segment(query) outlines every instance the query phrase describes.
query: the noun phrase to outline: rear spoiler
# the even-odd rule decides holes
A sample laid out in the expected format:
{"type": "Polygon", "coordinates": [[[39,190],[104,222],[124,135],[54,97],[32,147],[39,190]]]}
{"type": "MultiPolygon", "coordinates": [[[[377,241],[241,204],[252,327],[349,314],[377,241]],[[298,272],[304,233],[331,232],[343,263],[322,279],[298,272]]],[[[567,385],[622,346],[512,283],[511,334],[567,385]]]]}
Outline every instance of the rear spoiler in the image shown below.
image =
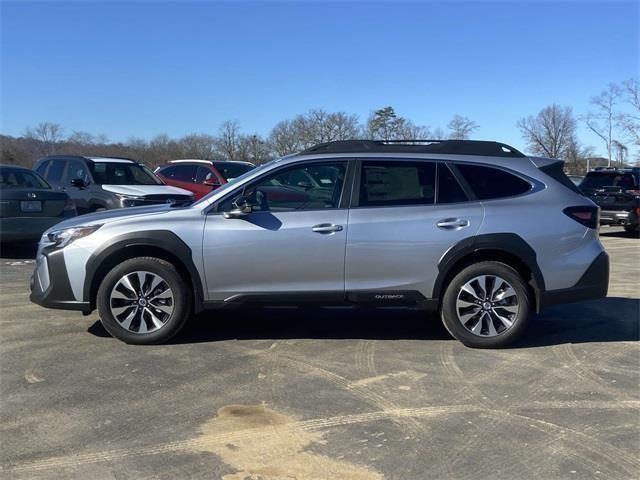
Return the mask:
{"type": "Polygon", "coordinates": [[[529,158],[534,165],[538,168],[542,168],[556,163],[561,163],[563,166],[565,162],[562,160],[554,158],[538,157],[529,157],[529,158]]]}

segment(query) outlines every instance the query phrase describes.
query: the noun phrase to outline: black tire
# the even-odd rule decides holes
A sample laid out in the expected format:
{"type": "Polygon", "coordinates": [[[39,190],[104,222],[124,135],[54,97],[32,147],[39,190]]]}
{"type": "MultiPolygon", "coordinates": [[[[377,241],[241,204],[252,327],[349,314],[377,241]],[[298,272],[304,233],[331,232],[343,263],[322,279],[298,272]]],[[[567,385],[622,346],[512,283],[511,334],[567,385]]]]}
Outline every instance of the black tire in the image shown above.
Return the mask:
{"type": "MultiPolygon", "coordinates": [[[[173,265],[165,260],[153,257],[138,257],[127,260],[116,266],[105,276],[98,290],[97,297],[97,306],[101,322],[105,329],[113,336],[129,344],[158,344],[166,342],[178,333],[183,327],[190,316],[191,310],[191,292],[188,285],[173,265]],[[169,306],[172,310],[170,314],[165,314],[161,327],[155,327],[150,317],[150,312],[145,312],[141,318],[134,318],[131,329],[123,328],[125,322],[121,323],[115,318],[110,305],[118,300],[112,300],[111,296],[117,284],[126,276],[134,272],[148,272],[153,275],[144,275],[147,280],[145,285],[149,286],[148,279],[157,276],[163,281],[158,288],[170,289],[172,296],[169,306]],[[142,330],[142,321],[145,321],[144,330],[158,329],[143,333],[132,331],[138,324],[138,330],[142,330]]],[[[134,308],[143,311],[144,307],[138,307],[138,302],[130,299],[125,302],[133,302],[134,308]]],[[[150,309],[154,305],[145,300],[146,307],[150,309]]],[[[128,310],[120,315],[121,322],[123,317],[128,316],[128,310]]],[[[162,313],[153,307],[158,319],[162,313]]],[[[154,294],[150,293],[148,299],[154,294]]]]}
{"type": "MultiPolygon", "coordinates": [[[[453,277],[446,289],[441,306],[441,318],[446,328],[452,336],[468,347],[479,348],[498,348],[506,346],[513,342],[524,332],[531,315],[531,301],[529,292],[525,282],[517,271],[504,263],[493,261],[484,261],[465,268],[453,277]],[[459,294],[466,298],[461,305],[465,305],[469,303],[466,299],[476,302],[475,298],[462,292],[462,287],[480,276],[487,276],[504,280],[515,290],[515,301],[512,295],[507,299],[495,303],[496,310],[489,310],[493,307],[487,306],[487,316],[480,320],[480,335],[470,331],[471,326],[479,327],[476,321],[477,315],[469,318],[466,328],[459,316],[457,306],[459,294]],[[506,311],[500,302],[517,303],[517,313],[512,314],[506,311]],[[497,310],[502,315],[509,318],[512,324],[508,327],[494,315],[497,310]],[[493,323],[492,328],[498,333],[494,336],[489,336],[488,327],[489,320],[493,323]]],[[[464,310],[472,313],[477,311],[482,317],[483,302],[479,302],[478,306],[473,305],[469,310],[464,310]]],[[[492,285],[497,284],[497,280],[490,281],[492,285]]],[[[504,303],[504,305],[514,309],[512,305],[504,303]]],[[[478,296],[482,299],[482,293],[478,296]]]]}

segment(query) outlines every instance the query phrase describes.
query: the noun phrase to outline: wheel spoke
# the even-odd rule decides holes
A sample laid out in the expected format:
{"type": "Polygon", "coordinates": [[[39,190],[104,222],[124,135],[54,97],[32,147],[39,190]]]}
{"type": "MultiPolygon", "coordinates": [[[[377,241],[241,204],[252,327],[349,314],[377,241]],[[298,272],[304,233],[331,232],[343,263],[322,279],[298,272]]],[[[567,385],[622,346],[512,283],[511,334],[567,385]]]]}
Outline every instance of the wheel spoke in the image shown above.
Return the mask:
{"type": "Polygon", "coordinates": [[[138,312],[138,308],[136,307],[121,323],[122,327],[128,330],[130,329],[131,323],[132,321],[135,317],[138,312]]]}
{"type": "Polygon", "coordinates": [[[493,299],[493,301],[501,301],[512,296],[516,295],[516,293],[514,289],[510,286],[503,282],[503,286],[507,287],[504,289],[501,288],[495,295],[493,299]]]}
{"type": "Polygon", "coordinates": [[[145,310],[148,314],[150,317],[153,323],[156,328],[160,328],[163,326],[163,322],[158,318],[154,315],[154,314],[149,308],[145,308],[145,310]]]}
{"type": "Polygon", "coordinates": [[[483,322],[484,314],[480,314],[478,318],[477,322],[471,329],[472,333],[476,334],[477,335],[481,335],[481,333],[483,322]]]}
{"type": "Polygon", "coordinates": [[[132,293],[134,297],[137,297],[137,293],[136,290],[131,283],[130,278],[129,280],[129,275],[124,276],[120,279],[119,284],[123,286],[132,293]]]}
{"type": "Polygon", "coordinates": [[[134,298],[130,297],[119,291],[115,290],[111,296],[111,299],[116,299],[130,301],[135,301],[135,296],[134,298]]]}
{"type": "Polygon", "coordinates": [[[137,277],[139,286],[139,291],[142,295],[146,295],[146,293],[144,290],[144,285],[146,276],[146,272],[136,272],[137,277]]]}
{"type": "Polygon", "coordinates": [[[151,304],[152,307],[156,309],[160,310],[170,315],[173,311],[173,306],[164,305],[158,304],[151,304]]]}
{"type": "Polygon", "coordinates": [[[159,284],[163,282],[163,280],[161,277],[153,275],[155,276],[152,277],[152,281],[148,290],[145,294],[152,294],[159,284]]]}
{"type": "Polygon", "coordinates": [[[171,290],[168,287],[160,293],[150,299],[149,301],[152,302],[158,299],[166,299],[173,298],[173,295],[171,290]]]}
{"type": "Polygon", "coordinates": [[[519,309],[520,308],[516,305],[495,305],[493,310],[498,309],[502,309],[512,314],[517,314],[519,309]]]}
{"type": "Polygon", "coordinates": [[[136,308],[137,310],[137,305],[135,304],[131,304],[129,305],[117,307],[111,307],[111,310],[114,316],[117,317],[126,311],[131,308],[136,308]]]}
{"type": "Polygon", "coordinates": [[[509,319],[501,315],[500,315],[494,308],[493,313],[498,320],[502,323],[505,328],[508,328],[512,326],[513,322],[509,319]]]}
{"type": "Polygon", "coordinates": [[[463,291],[467,293],[477,300],[479,301],[483,300],[478,295],[469,282],[462,287],[462,291],[463,291]]]}
{"type": "Polygon", "coordinates": [[[486,313],[485,315],[487,320],[488,326],[488,336],[494,336],[498,334],[498,333],[495,328],[493,321],[493,319],[490,313],[486,313]]]}

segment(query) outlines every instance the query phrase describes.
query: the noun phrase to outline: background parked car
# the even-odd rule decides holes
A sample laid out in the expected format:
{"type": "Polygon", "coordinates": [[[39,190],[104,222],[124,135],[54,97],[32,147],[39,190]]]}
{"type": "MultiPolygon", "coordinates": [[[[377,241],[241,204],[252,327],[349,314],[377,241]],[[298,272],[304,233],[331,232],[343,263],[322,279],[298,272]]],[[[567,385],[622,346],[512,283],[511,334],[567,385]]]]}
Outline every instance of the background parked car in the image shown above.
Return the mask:
{"type": "Polygon", "coordinates": [[[638,198],[640,194],[640,167],[619,169],[615,168],[598,168],[588,173],[579,186],[580,190],[601,208],[600,217],[600,223],[606,225],[623,225],[627,231],[637,231],[637,212],[630,220],[630,215],[638,205],[638,198]]]}
{"type": "Polygon", "coordinates": [[[54,188],[65,191],[73,199],[80,214],[106,209],[167,203],[179,203],[193,200],[193,195],[190,191],[165,184],[147,167],[131,159],[119,158],[73,156],[49,156],[38,160],[35,168],[54,188]]]}
{"type": "Polygon", "coordinates": [[[194,193],[196,200],[200,198],[214,190],[223,184],[227,183],[256,167],[248,162],[186,159],[184,160],[175,160],[157,168],[154,172],[168,184],[189,190],[194,193]]]}
{"type": "Polygon", "coordinates": [[[65,219],[75,216],[76,212],[75,206],[66,193],[53,190],[50,185],[35,172],[26,168],[15,166],[0,165],[0,241],[5,242],[38,240],[44,231],[65,219]]]}

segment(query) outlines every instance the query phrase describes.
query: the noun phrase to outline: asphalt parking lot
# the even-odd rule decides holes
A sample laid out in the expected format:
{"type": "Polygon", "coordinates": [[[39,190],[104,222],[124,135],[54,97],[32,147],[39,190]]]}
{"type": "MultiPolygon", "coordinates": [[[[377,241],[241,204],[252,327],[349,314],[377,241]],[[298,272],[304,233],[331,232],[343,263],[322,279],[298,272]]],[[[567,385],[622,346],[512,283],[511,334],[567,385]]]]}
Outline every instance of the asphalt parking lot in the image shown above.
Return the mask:
{"type": "Polygon", "coordinates": [[[33,267],[31,246],[5,250],[0,261],[0,366],[1,370],[0,477],[13,479],[54,478],[111,479],[192,478],[236,480],[325,479],[525,478],[562,479],[623,479],[640,477],[640,288],[640,241],[609,227],[601,235],[613,263],[608,299],[550,308],[535,319],[521,343],[504,350],[471,350],[451,339],[437,319],[407,310],[283,309],[224,311],[201,316],[170,345],[148,347],[128,346],[107,336],[94,315],[43,309],[28,302],[28,281],[33,267]]]}

